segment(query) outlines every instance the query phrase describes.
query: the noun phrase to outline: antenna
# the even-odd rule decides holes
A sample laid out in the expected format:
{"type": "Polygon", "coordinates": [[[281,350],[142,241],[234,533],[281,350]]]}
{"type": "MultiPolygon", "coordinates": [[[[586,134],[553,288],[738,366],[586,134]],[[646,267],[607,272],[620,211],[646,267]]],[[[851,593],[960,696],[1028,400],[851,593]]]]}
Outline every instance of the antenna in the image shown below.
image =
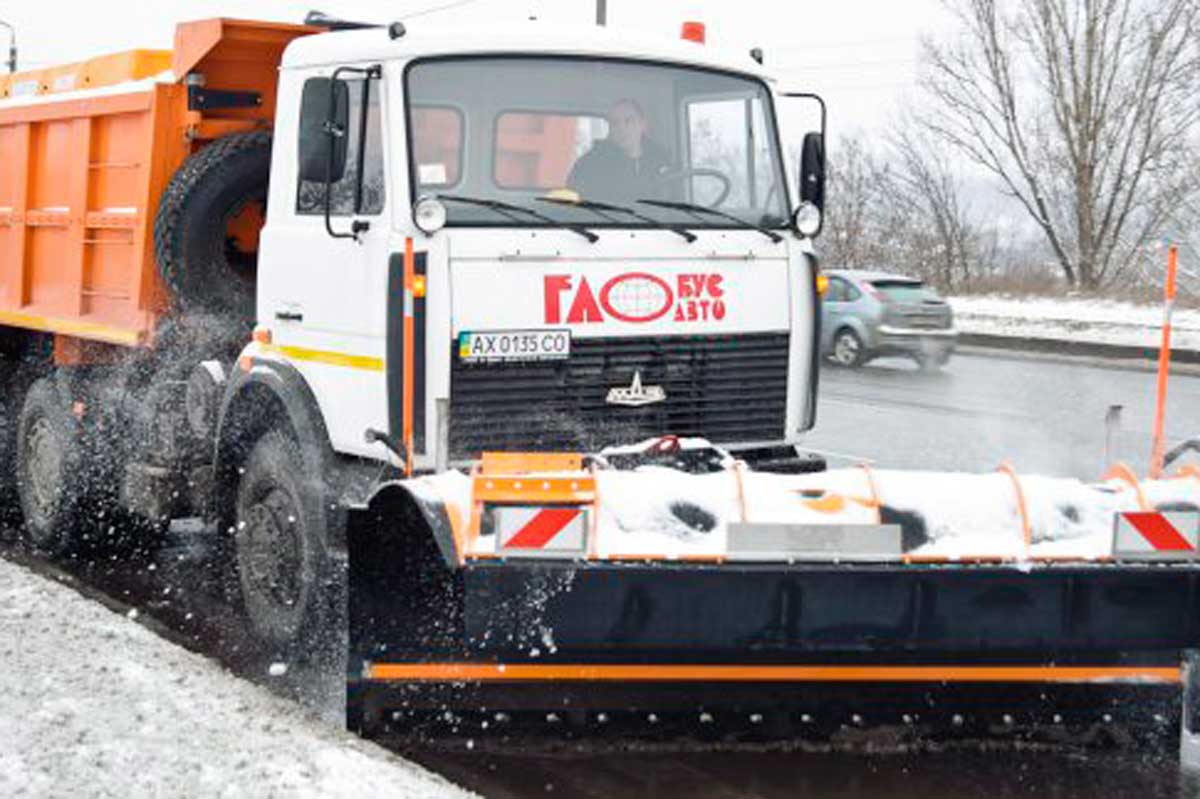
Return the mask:
{"type": "Polygon", "coordinates": [[[8,68],[10,73],[15,73],[17,70],[17,46],[15,28],[10,24],[4,21],[0,20],[0,26],[9,31],[10,37],[10,43],[8,61],[8,68]]]}
{"type": "Polygon", "coordinates": [[[303,20],[305,25],[327,28],[331,31],[337,31],[379,28],[384,26],[378,24],[340,19],[318,10],[310,10],[303,20]]]}

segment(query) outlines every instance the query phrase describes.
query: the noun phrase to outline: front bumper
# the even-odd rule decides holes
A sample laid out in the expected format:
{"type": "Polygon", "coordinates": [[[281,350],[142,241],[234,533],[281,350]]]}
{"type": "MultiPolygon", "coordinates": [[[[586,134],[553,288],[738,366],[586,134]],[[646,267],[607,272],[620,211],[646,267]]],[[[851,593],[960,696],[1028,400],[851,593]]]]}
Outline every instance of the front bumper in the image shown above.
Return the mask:
{"type": "Polygon", "coordinates": [[[948,357],[956,347],[959,334],[956,328],[940,329],[924,329],[904,328],[882,325],[877,328],[875,348],[879,354],[897,354],[943,358],[948,357]]]}

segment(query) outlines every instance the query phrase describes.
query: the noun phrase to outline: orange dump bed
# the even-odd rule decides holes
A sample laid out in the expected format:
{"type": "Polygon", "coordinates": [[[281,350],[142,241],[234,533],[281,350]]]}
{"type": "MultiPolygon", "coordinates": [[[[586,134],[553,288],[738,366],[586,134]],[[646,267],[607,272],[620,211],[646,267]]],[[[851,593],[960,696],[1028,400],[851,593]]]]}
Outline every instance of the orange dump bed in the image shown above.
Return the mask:
{"type": "Polygon", "coordinates": [[[159,195],[187,155],[225,133],[269,127],[274,116],[277,72],[284,47],[296,37],[320,31],[313,27],[246,21],[215,19],[178,25],[173,52],[139,51],[11,76],[0,85],[0,221],[0,325],[54,333],[60,359],[67,359],[87,341],[138,347],[153,345],[155,325],[170,305],[153,260],[153,223],[159,195]],[[262,101],[249,107],[207,107],[189,99],[189,75],[213,92],[256,92],[262,101]]]}

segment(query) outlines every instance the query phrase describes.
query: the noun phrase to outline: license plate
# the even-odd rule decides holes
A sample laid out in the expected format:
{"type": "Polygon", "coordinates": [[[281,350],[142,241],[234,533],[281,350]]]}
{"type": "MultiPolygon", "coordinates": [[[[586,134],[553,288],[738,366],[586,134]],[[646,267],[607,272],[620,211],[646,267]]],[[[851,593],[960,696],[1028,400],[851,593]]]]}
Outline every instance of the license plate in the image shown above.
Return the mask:
{"type": "Polygon", "coordinates": [[[460,361],[468,362],[537,361],[566,359],[570,356],[571,335],[569,330],[517,330],[509,331],[461,332],[459,336],[458,347],[460,361]]]}

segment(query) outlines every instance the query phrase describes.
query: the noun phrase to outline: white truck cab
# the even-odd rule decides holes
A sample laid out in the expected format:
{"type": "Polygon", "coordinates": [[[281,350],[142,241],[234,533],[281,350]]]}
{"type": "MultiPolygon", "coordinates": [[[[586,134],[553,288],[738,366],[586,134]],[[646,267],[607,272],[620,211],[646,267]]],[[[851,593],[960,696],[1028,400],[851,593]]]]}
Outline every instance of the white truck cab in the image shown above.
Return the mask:
{"type": "MultiPolygon", "coordinates": [[[[354,30],[299,38],[289,45],[282,62],[267,221],[262,233],[258,275],[258,334],[247,355],[288,361],[311,387],[335,452],[434,469],[440,442],[451,463],[477,458],[483,450],[584,450],[661,435],[702,436],[731,449],[792,443],[815,422],[817,300],[810,242],[796,230],[797,180],[786,155],[801,143],[782,138],[777,120],[783,98],[755,59],[723,55],[698,43],[529,24],[502,31],[354,30]]],[[[820,190],[820,158],[813,158],[811,182],[820,190]]]]}

